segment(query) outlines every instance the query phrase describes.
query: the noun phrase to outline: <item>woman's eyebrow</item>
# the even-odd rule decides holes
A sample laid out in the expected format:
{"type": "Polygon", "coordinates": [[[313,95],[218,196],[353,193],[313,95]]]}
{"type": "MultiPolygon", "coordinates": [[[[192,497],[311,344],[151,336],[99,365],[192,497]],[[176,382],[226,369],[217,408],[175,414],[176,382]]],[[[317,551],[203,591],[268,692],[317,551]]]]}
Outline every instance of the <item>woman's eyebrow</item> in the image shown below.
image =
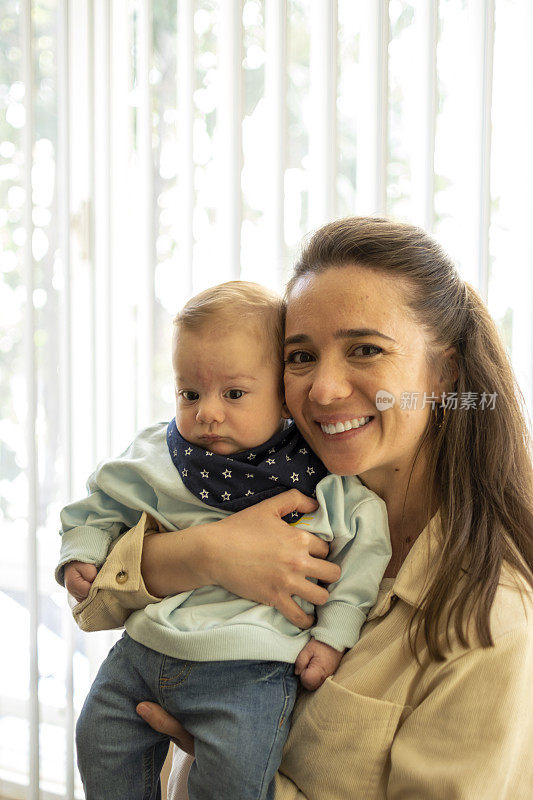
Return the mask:
{"type": "Polygon", "coordinates": [[[363,328],[361,329],[340,329],[334,334],[334,338],[355,338],[367,336],[377,336],[392,342],[396,341],[391,337],[386,335],[379,331],[374,329],[363,328]]]}
{"type": "MultiPolygon", "coordinates": [[[[335,332],[334,338],[338,339],[351,338],[356,338],[368,336],[377,336],[392,342],[396,342],[393,338],[386,335],[375,329],[361,328],[363,329],[341,329],[335,332]]],[[[307,343],[311,341],[310,337],[305,334],[296,334],[285,339],[285,346],[296,344],[307,343]]]]}
{"type": "Polygon", "coordinates": [[[310,337],[304,334],[298,334],[285,338],[284,343],[285,347],[286,346],[291,344],[306,343],[310,341],[310,337]]]}

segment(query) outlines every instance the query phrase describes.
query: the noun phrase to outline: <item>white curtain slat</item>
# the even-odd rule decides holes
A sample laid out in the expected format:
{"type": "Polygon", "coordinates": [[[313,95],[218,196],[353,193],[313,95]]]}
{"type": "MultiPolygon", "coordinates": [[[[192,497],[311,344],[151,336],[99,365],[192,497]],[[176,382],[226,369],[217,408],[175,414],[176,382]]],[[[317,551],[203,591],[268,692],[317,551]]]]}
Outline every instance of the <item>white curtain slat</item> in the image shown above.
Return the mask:
{"type": "Polygon", "coordinates": [[[154,189],[152,139],[152,94],[150,84],[150,73],[152,58],[152,0],[139,0],[137,8],[137,24],[136,28],[137,50],[137,84],[139,101],[138,112],[137,147],[140,207],[140,271],[137,340],[137,374],[138,414],[136,422],[136,428],[144,427],[153,421],[153,402],[154,352],[155,345],[154,326],[155,299],[154,286],[155,251],[154,214],[154,189]]]}
{"type": "Polygon", "coordinates": [[[131,104],[127,101],[132,91],[132,72],[131,55],[133,48],[133,26],[130,15],[129,0],[114,0],[110,7],[112,39],[110,86],[110,185],[112,217],[113,222],[110,231],[110,295],[114,302],[111,311],[111,339],[109,344],[112,369],[111,384],[111,453],[120,452],[131,438],[137,418],[136,377],[129,332],[135,329],[135,321],[124,296],[129,297],[135,280],[134,268],[138,254],[136,234],[139,227],[136,223],[132,232],[132,222],[135,218],[135,197],[128,190],[131,180],[131,161],[134,148],[131,104]],[[131,400],[124,404],[124,391],[131,400]]]}
{"type": "Polygon", "coordinates": [[[358,214],[385,214],[387,203],[386,191],[387,179],[388,144],[388,66],[389,22],[389,0],[362,0],[361,7],[363,26],[361,41],[361,61],[364,78],[364,85],[360,87],[361,96],[359,122],[357,196],[358,214]]]}
{"type": "Polygon", "coordinates": [[[95,119],[94,186],[95,191],[94,210],[95,239],[94,244],[95,284],[98,311],[95,334],[96,342],[96,421],[97,461],[109,456],[113,450],[111,432],[113,351],[109,344],[111,337],[111,317],[113,302],[110,247],[112,218],[111,209],[111,164],[110,151],[111,141],[110,118],[110,7],[107,0],[94,0],[94,26],[98,34],[95,41],[94,106],[95,119]]]}
{"type": "Polygon", "coordinates": [[[416,142],[413,151],[413,165],[412,196],[413,220],[429,231],[433,231],[434,221],[435,165],[435,144],[437,101],[437,50],[438,28],[438,0],[418,0],[415,13],[415,23],[418,29],[418,37],[420,58],[417,71],[418,73],[420,106],[415,135],[416,142]]]}
{"type": "MultiPolygon", "coordinates": [[[[530,146],[525,148],[525,184],[527,188],[523,212],[524,223],[522,227],[525,236],[524,247],[524,261],[526,269],[530,276],[530,309],[533,310],[533,226],[530,222],[533,218],[533,193],[531,189],[533,185],[533,150],[530,146]]],[[[525,77],[524,86],[533,86],[533,49],[531,45],[530,35],[533,30],[533,4],[528,0],[524,0],[524,12],[525,22],[523,30],[524,51],[526,55],[525,60],[525,77]]],[[[524,98],[526,105],[526,134],[523,141],[531,143],[533,139],[533,92],[528,92],[524,98]]],[[[529,402],[529,414],[533,419],[533,313],[530,313],[530,356],[529,367],[530,371],[529,394],[526,398],[529,402]]]]}
{"type": "Polygon", "coordinates": [[[310,104],[308,124],[310,141],[309,223],[311,228],[315,228],[335,217],[337,158],[336,140],[337,58],[338,0],[313,0],[311,8],[310,87],[310,104]]]}
{"type": "Polygon", "coordinates": [[[221,263],[220,275],[224,275],[228,279],[240,279],[242,200],[241,184],[242,154],[242,0],[221,0],[219,11],[219,101],[217,107],[217,155],[219,175],[219,194],[217,210],[217,224],[220,246],[219,255],[221,263]]]}
{"type": "Polygon", "coordinates": [[[495,0],[475,0],[474,11],[477,21],[479,56],[477,62],[479,66],[476,95],[479,99],[477,156],[478,206],[478,288],[485,301],[488,296],[489,262],[489,235],[491,211],[490,163],[491,159],[491,120],[494,48],[494,26],[495,0]]]}
{"type": "MultiPolygon", "coordinates": [[[[62,491],[65,501],[72,499],[72,475],[73,469],[72,446],[72,408],[71,401],[72,367],[71,347],[72,335],[71,262],[70,255],[70,120],[69,105],[70,80],[69,11],[68,0],[61,0],[58,9],[58,152],[57,164],[58,186],[59,247],[61,253],[63,278],[61,304],[61,342],[60,365],[62,403],[63,469],[62,491]]],[[[62,626],[65,642],[65,798],[74,797],[75,756],[74,747],[74,672],[73,668],[74,646],[74,625],[69,607],[65,606],[63,611],[62,626]]]]}
{"type": "Polygon", "coordinates": [[[269,252],[268,261],[276,271],[277,283],[281,286],[286,280],[286,254],[284,228],[284,182],[287,154],[286,110],[287,30],[287,0],[265,0],[265,45],[266,53],[265,76],[265,91],[266,115],[270,128],[270,163],[268,193],[265,215],[266,246],[269,252]]]}
{"type": "Polygon", "coordinates": [[[179,210],[180,214],[180,237],[179,241],[180,257],[178,266],[180,282],[187,296],[193,295],[194,238],[193,231],[193,218],[195,201],[193,140],[195,72],[194,49],[194,0],[178,0],[177,17],[177,91],[179,164],[178,165],[178,188],[180,196],[179,210]]]}
{"type": "Polygon", "coordinates": [[[27,526],[27,552],[28,558],[27,581],[27,605],[29,613],[29,697],[28,711],[29,733],[29,800],[39,800],[39,724],[40,718],[38,693],[39,683],[38,644],[39,600],[37,527],[38,523],[38,478],[36,428],[35,423],[37,416],[37,383],[35,346],[34,342],[35,318],[33,301],[34,285],[34,265],[32,249],[33,226],[32,215],[32,171],[34,128],[33,108],[34,104],[33,69],[33,47],[32,0],[24,0],[20,6],[22,43],[22,74],[25,91],[24,95],[25,123],[23,130],[24,176],[25,201],[24,208],[24,225],[26,237],[24,248],[24,277],[26,293],[24,353],[27,404],[26,409],[26,442],[28,503],[27,526]]]}
{"type": "Polygon", "coordinates": [[[89,272],[90,336],[90,348],[91,354],[89,370],[89,379],[88,392],[90,396],[90,406],[91,410],[90,427],[91,434],[90,439],[91,463],[97,463],[97,430],[98,426],[97,411],[97,360],[96,362],[98,313],[95,254],[95,151],[95,109],[96,103],[95,90],[95,36],[94,13],[94,0],[87,0],[86,10],[87,18],[87,99],[88,105],[87,126],[88,149],[87,154],[88,182],[87,220],[87,240],[88,244],[87,261],[89,272]]]}

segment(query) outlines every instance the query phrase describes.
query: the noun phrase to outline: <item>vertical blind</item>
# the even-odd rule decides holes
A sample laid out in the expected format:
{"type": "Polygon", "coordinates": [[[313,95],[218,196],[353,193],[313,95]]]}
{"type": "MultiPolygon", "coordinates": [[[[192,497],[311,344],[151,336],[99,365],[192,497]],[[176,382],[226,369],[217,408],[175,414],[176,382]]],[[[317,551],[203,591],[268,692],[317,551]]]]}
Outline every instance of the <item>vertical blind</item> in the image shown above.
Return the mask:
{"type": "Polygon", "coordinates": [[[191,294],[211,284],[239,277],[282,289],[300,239],[309,230],[332,218],[352,214],[385,214],[421,225],[435,234],[487,300],[513,360],[529,408],[533,394],[533,169],[532,4],[524,0],[115,0],[0,0],[0,280],[1,458],[0,498],[3,538],[0,601],[12,658],[0,665],[0,796],[37,798],[82,796],[74,761],[73,724],[95,672],[116,633],[81,635],[72,623],[64,592],[52,580],[59,545],[58,518],[61,506],[84,491],[84,481],[98,460],[124,449],[138,428],[173,415],[169,352],[172,316],[191,294]]]}

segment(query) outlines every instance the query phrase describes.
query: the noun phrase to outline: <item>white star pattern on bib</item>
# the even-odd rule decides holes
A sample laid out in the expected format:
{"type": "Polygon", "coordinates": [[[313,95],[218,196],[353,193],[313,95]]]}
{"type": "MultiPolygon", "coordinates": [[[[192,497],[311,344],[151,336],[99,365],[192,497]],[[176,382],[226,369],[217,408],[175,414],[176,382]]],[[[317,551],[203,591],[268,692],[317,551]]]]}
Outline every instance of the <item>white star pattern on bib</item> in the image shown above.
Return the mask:
{"type": "MultiPolygon", "coordinates": [[[[248,450],[231,457],[198,447],[182,438],[173,421],[166,430],[170,457],[178,470],[179,477],[190,491],[205,503],[222,508],[226,511],[238,511],[265,497],[273,496],[278,492],[298,487],[300,491],[310,496],[320,478],[326,471],[293,425],[291,432],[277,435],[267,446],[257,445],[254,451],[248,450]]],[[[301,516],[300,512],[294,510],[284,515],[284,519],[292,522],[301,516]]]]}

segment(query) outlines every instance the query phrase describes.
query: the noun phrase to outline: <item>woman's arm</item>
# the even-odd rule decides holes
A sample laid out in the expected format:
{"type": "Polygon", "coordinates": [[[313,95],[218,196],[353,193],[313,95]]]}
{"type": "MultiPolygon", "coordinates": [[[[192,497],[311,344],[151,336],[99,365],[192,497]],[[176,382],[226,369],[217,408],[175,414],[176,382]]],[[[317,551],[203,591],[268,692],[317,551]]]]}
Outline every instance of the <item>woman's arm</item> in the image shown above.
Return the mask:
{"type": "Polygon", "coordinates": [[[325,603],[329,596],[326,589],[306,579],[315,578],[326,583],[334,583],[340,577],[340,567],[324,560],[328,553],[328,545],[314,535],[286,524],[280,517],[294,510],[305,513],[316,509],[316,502],[295,490],[291,490],[213,523],[178,532],[161,533],[146,538],[143,548],[141,568],[146,587],[152,595],[166,596],[208,585],[219,585],[239,596],[275,607],[288,619],[299,627],[308,628],[314,621],[313,617],[304,613],[291,596],[297,595],[316,605],[325,603]]]}

